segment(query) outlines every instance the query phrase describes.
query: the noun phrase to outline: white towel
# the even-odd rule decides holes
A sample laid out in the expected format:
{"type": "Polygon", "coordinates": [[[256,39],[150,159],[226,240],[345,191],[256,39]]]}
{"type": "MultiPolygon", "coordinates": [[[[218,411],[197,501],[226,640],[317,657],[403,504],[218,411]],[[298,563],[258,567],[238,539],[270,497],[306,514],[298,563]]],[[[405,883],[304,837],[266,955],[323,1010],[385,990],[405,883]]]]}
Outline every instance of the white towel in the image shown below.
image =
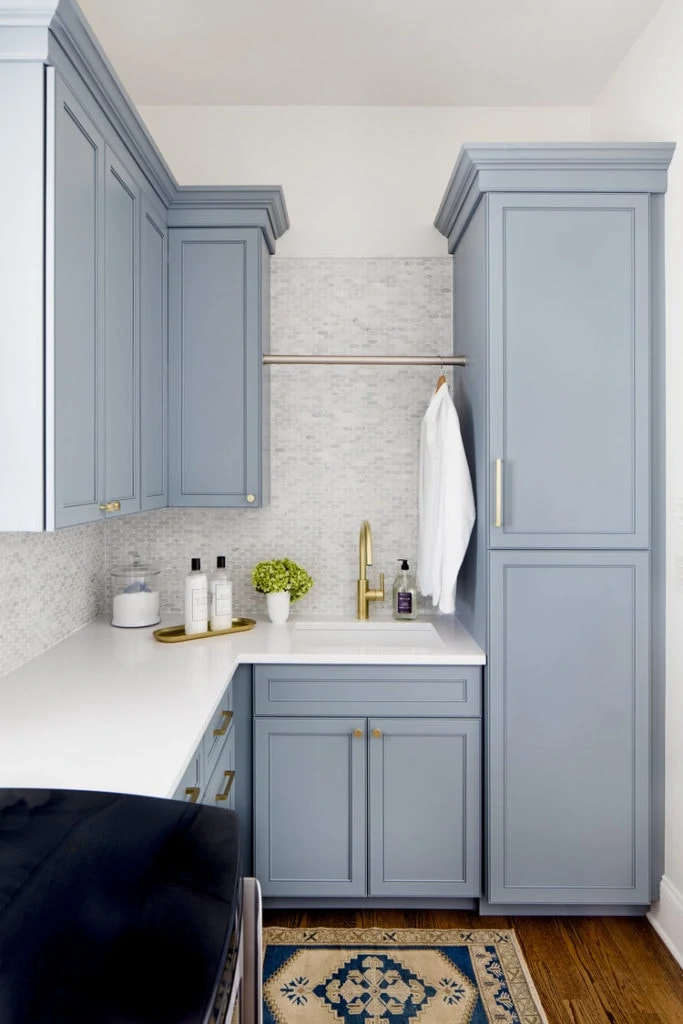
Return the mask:
{"type": "Polygon", "coordinates": [[[471,479],[462,440],[458,415],[446,384],[442,384],[432,397],[423,420],[421,430],[418,507],[419,515],[417,582],[422,596],[430,596],[441,612],[452,613],[455,609],[455,591],[458,573],[464,557],[475,520],[475,507],[471,479]]]}

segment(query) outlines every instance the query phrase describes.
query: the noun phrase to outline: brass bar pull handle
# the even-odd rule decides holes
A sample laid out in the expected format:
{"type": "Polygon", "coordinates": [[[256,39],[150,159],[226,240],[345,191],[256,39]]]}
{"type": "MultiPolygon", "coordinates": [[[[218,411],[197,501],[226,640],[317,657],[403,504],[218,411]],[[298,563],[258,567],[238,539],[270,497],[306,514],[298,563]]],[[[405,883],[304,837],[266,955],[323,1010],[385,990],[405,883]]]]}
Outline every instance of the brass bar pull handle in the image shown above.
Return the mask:
{"type": "Polygon", "coordinates": [[[354,730],[353,734],[355,738],[362,738],[363,736],[363,730],[358,728],[354,730]]]}
{"type": "Polygon", "coordinates": [[[502,517],[502,505],[503,467],[503,460],[499,457],[495,462],[495,519],[494,524],[496,528],[501,528],[503,524],[502,517]]]}
{"type": "Polygon", "coordinates": [[[226,783],[224,791],[216,795],[215,798],[216,802],[226,801],[233,785],[236,773],[234,770],[226,770],[224,773],[224,778],[226,779],[226,783]]]}
{"type": "Polygon", "coordinates": [[[196,803],[198,800],[200,792],[200,787],[196,786],[191,787],[187,787],[185,791],[186,794],[189,798],[189,803],[196,803]]]}
{"type": "Polygon", "coordinates": [[[382,731],[378,728],[373,728],[372,732],[372,736],[375,738],[381,738],[382,736],[382,731]]]}
{"type": "Polygon", "coordinates": [[[222,710],[221,713],[224,718],[221,728],[215,729],[213,731],[213,735],[217,737],[224,736],[227,732],[234,713],[231,711],[222,710]]]}
{"type": "Polygon", "coordinates": [[[120,511],[121,505],[120,501],[116,500],[117,501],[112,501],[99,505],[99,510],[106,512],[115,512],[120,511]]]}

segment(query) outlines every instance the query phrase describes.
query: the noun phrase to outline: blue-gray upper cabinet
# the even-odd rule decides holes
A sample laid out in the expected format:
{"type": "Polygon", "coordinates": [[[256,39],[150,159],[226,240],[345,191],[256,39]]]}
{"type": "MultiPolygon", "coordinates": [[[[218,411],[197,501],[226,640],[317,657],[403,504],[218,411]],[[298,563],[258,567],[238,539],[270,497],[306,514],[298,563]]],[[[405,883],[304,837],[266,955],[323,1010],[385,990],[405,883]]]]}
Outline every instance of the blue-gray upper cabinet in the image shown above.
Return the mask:
{"type": "Polygon", "coordinates": [[[646,552],[587,552],[492,552],[489,669],[487,706],[488,760],[488,894],[490,903],[537,904],[647,904],[650,900],[650,662],[649,589],[650,555],[646,552]]]}
{"type": "Polygon", "coordinates": [[[48,375],[46,422],[46,499],[54,491],[54,524],[58,527],[98,520],[105,491],[104,304],[101,300],[104,288],[105,146],[102,136],[58,75],[48,81],[54,82],[54,152],[47,154],[54,162],[53,189],[46,200],[54,218],[53,253],[48,252],[47,311],[48,350],[51,333],[54,339],[53,352],[54,395],[50,391],[48,375]],[[50,266],[53,270],[53,291],[50,287],[50,266]],[[50,458],[53,437],[54,466],[50,458]]]}
{"type": "MultiPolygon", "coordinates": [[[[140,510],[139,457],[139,250],[140,191],[133,173],[111,149],[60,76],[56,76],[54,132],[54,255],[53,319],[48,319],[48,331],[54,330],[54,413],[46,421],[47,438],[54,429],[54,462],[55,526],[60,527],[98,520],[105,514],[134,512],[140,510]]],[[[47,455],[48,496],[52,469],[47,455]]]]}
{"type": "Polygon", "coordinates": [[[167,445],[168,413],[168,325],[167,304],[168,236],[166,224],[166,210],[146,189],[142,194],[141,218],[140,357],[141,506],[143,510],[167,506],[168,502],[168,468],[167,445]]]}
{"type": "Polygon", "coordinates": [[[268,500],[267,460],[265,430],[268,415],[262,385],[262,357],[267,337],[267,313],[262,307],[262,288],[267,287],[268,253],[259,228],[170,228],[169,315],[169,503],[173,506],[260,507],[268,500]]]}
{"type": "Polygon", "coordinates": [[[104,268],[104,387],[106,420],[104,434],[105,491],[103,504],[117,502],[120,507],[114,514],[124,514],[140,510],[140,375],[139,371],[140,343],[140,191],[133,174],[107,144],[105,173],[104,268]]]}
{"type": "Polygon", "coordinates": [[[489,269],[490,419],[490,466],[493,500],[490,519],[490,547],[513,548],[643,548],[649,545],[650,417],[650,333],[649,196],[629,194],[496,193],[487,196],[489,269]]]}

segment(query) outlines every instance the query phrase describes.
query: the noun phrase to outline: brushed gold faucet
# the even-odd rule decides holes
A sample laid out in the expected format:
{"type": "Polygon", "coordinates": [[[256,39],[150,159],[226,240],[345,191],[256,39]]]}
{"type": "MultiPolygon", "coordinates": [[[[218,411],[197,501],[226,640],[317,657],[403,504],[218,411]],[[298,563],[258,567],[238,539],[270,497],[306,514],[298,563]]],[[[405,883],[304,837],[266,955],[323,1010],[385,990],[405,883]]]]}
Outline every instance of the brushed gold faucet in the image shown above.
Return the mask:
{"type": "Polygon", "coordinates": [[[369,619],[368,605],[370,601],[383,601],[385,596],[384,589],[384,573],[379,574],[380,586],[378,590],[368,589],[367,567],[372,564],[372,535],[369,522],[365,519],[361,525],[359,539],[359,578],[357,582],[357,620],[365,620],[369,619]]]}

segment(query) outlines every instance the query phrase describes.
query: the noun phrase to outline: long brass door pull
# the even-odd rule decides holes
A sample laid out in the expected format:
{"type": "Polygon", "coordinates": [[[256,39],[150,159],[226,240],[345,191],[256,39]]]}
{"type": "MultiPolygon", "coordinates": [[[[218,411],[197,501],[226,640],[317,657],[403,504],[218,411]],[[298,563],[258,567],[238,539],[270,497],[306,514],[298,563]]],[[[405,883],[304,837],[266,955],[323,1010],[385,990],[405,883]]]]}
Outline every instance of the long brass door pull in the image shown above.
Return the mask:
{"type": "Polygon", "coordinates": [[[233,712],[231,711],[222,710],[221,713],[224,718],[221,728],[215,729],[213,731],[213,735],[217,737],[224,736],[228,729],[233,717],[233,712]]]}
{"type": "Polygon", "coordinates": [[[197,803],[200,793],[200,787],[196,786],[191,787],[187,787],[185,791],[186,795],[190,798],[188,802],[193,803],[197,803]]]}
{"type": "Polygon", "coordinates": [[[215,800],[219,802],[227,800],[233,784],[236,773],[234,770],[227,770],[223,772],[226,780],[225,790],[215,796],[215,800]]]}
{"type": "Polygon", "coordinates": [[[502,517],[502,498],[503,476],[503,460],[499,458],[495,460],[495,515],[494,526],[501,529],[503,524],[502,517]]]}

